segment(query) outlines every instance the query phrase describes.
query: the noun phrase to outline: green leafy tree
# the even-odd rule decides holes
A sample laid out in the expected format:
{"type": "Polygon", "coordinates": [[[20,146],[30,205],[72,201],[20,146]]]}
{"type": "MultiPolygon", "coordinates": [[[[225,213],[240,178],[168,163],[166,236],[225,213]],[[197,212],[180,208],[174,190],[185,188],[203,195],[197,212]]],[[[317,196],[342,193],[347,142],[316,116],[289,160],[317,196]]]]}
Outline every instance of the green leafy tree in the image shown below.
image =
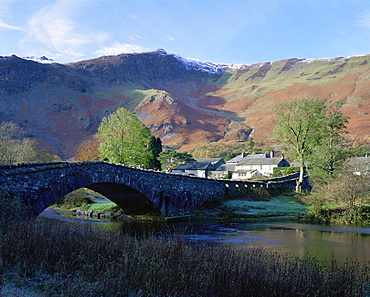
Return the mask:
{"type": "Polygon", "coordinates": [[[148,150],[148,146],[151,135],[150,130],[139,120],[135,116],[132,112],[124,108],[118,108],[115,112],[108,116],[103,118],[98,130],[98,136],[100,155],[101,159],[111,162],[123,164],[131,166],[138,166],[148,168],[150,161],[153,157],[151,152],[148,150]]]}
{"type": "Polygon", "coordinates": [[[179,152],[172,150],[166,150],[162,152],[161,152],[158,158],[162,165],[162,170],[168,172],[170,172],[175,168],[183,164],[196,162],[195,161],[195,159],[193,159],[192,155],[186,152],[179,152]]]}
{"type": "Polygon", "coordinates": [[[313,169],[313,174],[317,180],[323,181],[327,178],[333,177],[335,170],[341,167],[346,157],[343,141],[343,136],[348,122],[348,118],[339,111],[344,102],[329,104],[320,99],[311,97],[304,98],[293,99],[288,102],[280,104],[276,109],[277,117],[277,121],[275,129],[275,135],[278,142],[287,144],[291,148],[292,156],[298,159],[300,170],[300,178],[297,184],[297,191],[300,191],[306,168],[308,162],[313,169]]]}
{"type": "Polygon", "coordinates": [[[292,99],[287,102],[282,103],[277,106],[276,111],[277,118],[274,133],[275,137],[278,142],[287,144],[291,149],[292,154],[290,155],[294,158],[297,158],[300,169],[300,175],[296,187],[296,191],[299,192],[302,190],[302,185],[307,164],[308,157],[312,154],[313,150],[320,142],[325,133],[324,132],[327,124],[326,117],[326,106],[323,100],[311,97],[302,97],[304,98],[292,99]]]}
{"type": "Polygon", "coordinates": [[[321,134],[318,145],[313,148],[313,152],[310,156],[309,161],[312,165],[313,169],[313,173],[319,180],[324,181],[335,177],[335,172],[340,170],[344,162],[349,156],[349,150],[345,147],[344,136],[349,117],[343,115],[339,110],[343,103],[342,101],[335,104],[326,104],[326,116],[322,127],[321,128],[321,134]]]}
{"type": "Polygon", "coordinates": [[[160,138],[156,138],[155,136],[151,136],[148,147],[148,152],[149,150],[152,154],[152,157],[150,161],[149,167],[150,169],[161,170],[161,164],[159,160],[158,159],[159,156],[162,151],[162,143],[160,138]]]}

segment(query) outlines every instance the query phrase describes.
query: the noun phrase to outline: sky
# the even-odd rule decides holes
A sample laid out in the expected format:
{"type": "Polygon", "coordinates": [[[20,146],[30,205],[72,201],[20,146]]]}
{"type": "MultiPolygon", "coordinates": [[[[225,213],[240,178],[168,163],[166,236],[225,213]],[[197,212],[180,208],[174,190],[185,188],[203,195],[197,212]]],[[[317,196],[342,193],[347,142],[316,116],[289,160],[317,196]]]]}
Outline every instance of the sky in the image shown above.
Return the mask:
{"type": "Polygon", "coordinates": [[[9,56],[14,54],[20,57],[34,56],[39,57],[44,56],[60,63],[74,62],[108,55],[145,52],[163,49],[168,53],[216,63],[241,64],[251,64],[293,58],[321,58],[370,54],[370,0],[364,0],[0,0],[0,56],[9,56]]]}

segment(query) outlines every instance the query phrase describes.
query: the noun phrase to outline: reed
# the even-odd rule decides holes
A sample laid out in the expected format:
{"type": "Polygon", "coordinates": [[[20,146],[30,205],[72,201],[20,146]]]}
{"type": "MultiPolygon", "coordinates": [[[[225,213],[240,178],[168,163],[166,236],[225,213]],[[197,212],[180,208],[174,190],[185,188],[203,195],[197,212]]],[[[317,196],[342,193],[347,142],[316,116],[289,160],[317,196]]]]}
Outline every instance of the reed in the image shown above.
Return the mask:
{"type": "Polygon", "coordinates": [[[10,223],[2,226],[1,247],[5,284],[31,288],[42,296],[233,296],[368,296],[370,292],[369,280],[370,276],[369,266],[355,261],[349,261],[344,264],[328,265],[311,257],[300,257],[292,255],[283,255],[276,252],[254,249],[239,249],[228,246],[213,246],[205,244],[191,244],[177,236],[168,235],[156,236],[135,236],[122,230],[103,230],[92,224],[80,225],[65,224],[52,221],[37,221],[24,223],[10,223]]]}

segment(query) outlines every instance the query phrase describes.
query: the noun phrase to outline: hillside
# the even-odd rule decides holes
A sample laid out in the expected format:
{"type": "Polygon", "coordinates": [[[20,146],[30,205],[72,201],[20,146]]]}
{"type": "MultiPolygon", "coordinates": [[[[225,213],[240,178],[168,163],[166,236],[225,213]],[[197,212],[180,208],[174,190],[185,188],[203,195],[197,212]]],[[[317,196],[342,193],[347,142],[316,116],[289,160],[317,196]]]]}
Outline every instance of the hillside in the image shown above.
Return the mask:
{"type": "Polygon", "coordinates": [[[168,54],[162,49],[153,52],[102,57],[70,64],[43,64],[14,56],[8,57],[0,57],[0,121],[14,120],[25,128],[29,136],[34,137],[43,145],[64,158],[71,158],[82,141],[93,137],[102,118],[121,106],[129,108],[150,128],[153,134],[161,138],[164,144],[183,150],[188,149],[199,143],[236,140],[246,140],[251,134],[256,141],[264,141],[272,126],[274,105],[291,97],[315,95],[332,101],[345,100],[342,112],[351,118],[348,127],[349,133],[360,137],[369,135],[368,128],[370,124],[370,73],[369,68],[370,56],[342,57],[326,59],[292,59],[248,65],[233,65],[219,64],[186,59],[172,54],[168,54]]]}

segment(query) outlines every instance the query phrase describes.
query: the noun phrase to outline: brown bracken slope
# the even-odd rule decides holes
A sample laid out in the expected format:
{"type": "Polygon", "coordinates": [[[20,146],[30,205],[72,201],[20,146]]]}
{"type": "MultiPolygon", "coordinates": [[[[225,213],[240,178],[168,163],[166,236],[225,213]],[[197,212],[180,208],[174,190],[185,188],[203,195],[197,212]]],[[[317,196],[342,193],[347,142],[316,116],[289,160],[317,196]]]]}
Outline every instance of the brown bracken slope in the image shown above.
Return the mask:
{"type": "Polygon", "coordinates": [[[100,58],[63,65],[59,64],[50,64],[46,65],[16,57],[0,57],[0,121],[12,120],[24,127],[28,136],[36,138],[43,147],[47,147],[63,158],[69,158],[73,156],[82,141],[93,137],[102,118],[121,106],[132,110],[151,130],[154,135],[161,138],[164,144],[181,150],[187,150],[200,143],[221,142],[233,140],[245,140],[251,136],[257,141],[266,142],[273,124],[274,106],[291,98],[305,96],[317,96],[333,102],[344,100],[342,112],[349,117],[348,132],[354,136],[365,137],[369,135],[370,114],[370,55],[309,60],[305,59],[292,59],[248,65],[223,65],[191,61],[159,50],[154,52],[138,54],[125,54],[100,58]]]}

